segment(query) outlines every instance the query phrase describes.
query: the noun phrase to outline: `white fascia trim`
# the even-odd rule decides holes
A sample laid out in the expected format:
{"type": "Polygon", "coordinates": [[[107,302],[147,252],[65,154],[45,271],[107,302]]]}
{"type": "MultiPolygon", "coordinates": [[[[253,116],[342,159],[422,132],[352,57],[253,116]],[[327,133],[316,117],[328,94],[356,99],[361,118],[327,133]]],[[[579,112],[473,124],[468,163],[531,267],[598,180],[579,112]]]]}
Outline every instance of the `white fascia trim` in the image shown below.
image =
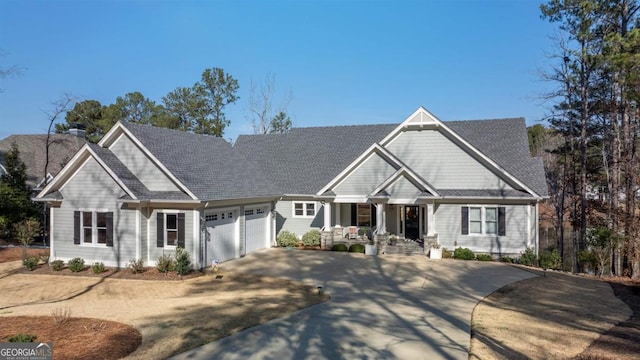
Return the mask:
{"type": "MultiPolygon", "coordinates": [[[[86,156],[89,147],[86,143],[72,158],[67,164],[57,175],[52,181],[48,183],[46,187],[36,196],[37,200],[41,198],[47,194],[61,182],[64,177],[70,176],[74,174],[79,170],[82,164],[76,164],[82,156],[86,156]]],[[[61,188],[62,186],[57,187],[61,188]]],[[[86,159],[82,162],[86,161],[86,159]]]]}
{"type": "Polygon", "coordinates": [[[336,196],[336,197],[333,202],[336,203],[367,203],[369,199],[365,196],[336,196]]]}
{"type": "Polygon", "coordinates": [[[400,133],[407,127],[411,125],[428,126],[441,126],[443,123],[434,115],[421,105],[419,108],[410,115],[397,127],[383,139],[380,143],[383,146],[385,146],[400,133]],[[412,124],[411,120],[418,115],[420,120],[416,124],[412,124]]]}
{"type": "Polygon", "coordinates": [[[416,187],[419,191],[426,190],[433,194],[434,197],[438,197],[440,196],[435,190],[432,186],[410,169],[408,167],[404,166],[394,173],[388,179],[383,182],[370,193],[369,196],[374,196],[379,192],[386,189],[394,184],[403,177],[413,183],[418,183],[423,189],[416,187]]]}
{"type": "Polygon", "coordinates": [[[461,143],[465,148],[481,158],[485,161],[496,171],[501,173],[511,181],[524,189],[535,197],[540,197],[537,193],[527,186],[496,163],[490,158],[483,154],[463,138],[453,131],[434,115],[421,106],[379,143],[384,147],[408,127],[417,125],[422,126],[434,126],[442,129],[443,132],[451,136],[461,143]],[[421,117],[419,122],[412,121],[417,116],[421,117]]]}
{"type": "Polygon", "coordinates": [[[112,178],[126,193],[134,199],[137,199],[135,195],[121,180],[102,160],[102,159],[89,148],[88,149],[89,152],[94,158],[103,168],[112,178]]]}
{"type": "MultiPolygon", "coordinates": [[[[112,131],[117,125],[121,129],[122,133],[112,140],[108,148],[116,142],[122,136],[126,135],[132,141],[153,161],[155,165],[159,167],[163,173],[171,179],[174,183],[196,201],[197,196],[190,191],[186,186],[169,171],[159,159],[158,159],[136,138],[127,128],[123,126],[121,122],[117,122],[112,131]]],[[[109,138],[110,137],[116,136],[111,134],[111,130],[109,133],[103,137],[99,144],[101,146],[109,134],[109,138]]]]}
{"type": "Polygon", "coordinates": [[[348,174],[354,171],[373,155],[378,154],[393,167],[397,169],[403,167],[404,165],[399,159],[377,143],[374,143],[341,172],[319,191],[315,195],[321,195],[333,188],[337,186],[346,179],[348,174]]]}
{"type": "Polygon", "coordinates": [[[500,197],[480,196],[476,197],[472,196],[443,196],[439,199],[446,200],[470,200],[468,199],[477,200],[488,200],[492,201],[499,200],[514,200],[530,202],[532,200],[531,198],[513,197],[500,197]]]}

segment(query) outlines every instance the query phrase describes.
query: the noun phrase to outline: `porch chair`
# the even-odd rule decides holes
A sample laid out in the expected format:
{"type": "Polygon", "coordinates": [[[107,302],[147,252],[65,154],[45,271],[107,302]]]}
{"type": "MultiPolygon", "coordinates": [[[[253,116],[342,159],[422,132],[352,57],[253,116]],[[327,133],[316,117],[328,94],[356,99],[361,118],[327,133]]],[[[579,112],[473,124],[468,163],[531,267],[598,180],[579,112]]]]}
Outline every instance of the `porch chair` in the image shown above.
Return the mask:
{"type": "Polygon", "coordinates": [[[358,230],[357,226],[349,226],[348,229],[348,235],[349,239],[357,239],[358,237],[358,230]]]}

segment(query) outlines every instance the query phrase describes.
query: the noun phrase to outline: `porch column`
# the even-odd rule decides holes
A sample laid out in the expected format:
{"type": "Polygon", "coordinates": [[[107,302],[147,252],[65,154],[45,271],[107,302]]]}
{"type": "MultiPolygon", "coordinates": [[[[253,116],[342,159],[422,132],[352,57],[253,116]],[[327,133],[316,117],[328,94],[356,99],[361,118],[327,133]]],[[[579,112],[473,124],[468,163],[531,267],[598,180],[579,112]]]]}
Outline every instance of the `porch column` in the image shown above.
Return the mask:
{"type": "Polygon", "coordinates": [[[335,209],[335,226],[337,227],[341,227],[341,203],[334,203],[335,209]]]}
{"type": "Polygon", "coordinates": [[[436,233],[435,229],[434,210],[434,203],[429,203],[431,204],[427,204],[427,236],[434,236],[436,233]]]}
{"type": "Polygon", "coordinates": [[[386,223],[385,218],[386,220],[385,204],[383,203],[377,203],[376,206],[376,215],[377,219],[376,219],[378,230],[378,234],[386,234],[386,223]]]}
{"type": "Polygon", "coordinates": [[[324,202],[323,206],[324,210],[324,230],[328,232],[331,228],[331,203],[327,202],[324,202]]]}

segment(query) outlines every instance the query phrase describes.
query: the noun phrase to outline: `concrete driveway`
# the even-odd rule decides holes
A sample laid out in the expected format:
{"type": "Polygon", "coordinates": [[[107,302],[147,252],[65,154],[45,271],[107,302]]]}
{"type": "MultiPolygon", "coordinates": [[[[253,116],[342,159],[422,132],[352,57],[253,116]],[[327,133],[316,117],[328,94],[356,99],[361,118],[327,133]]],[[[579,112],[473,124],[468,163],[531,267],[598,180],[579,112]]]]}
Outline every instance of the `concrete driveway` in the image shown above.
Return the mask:
{"type": "Polygon", "coordinates": [[[226,262],[221,265],[225,271],[244,272],[287,278],[318,286],[330,294],[331,300],[255,327],[179,355],[175,359],[421,359],[467,359],[470,342],[470,319],[475,305],[486,296],[507,284],[534,276],[535,275],[501,263],[447,260],[434,261],[424,257],[376,256],[332,252],[274,249],[268,249],[253,253],[243,258],[226,262]]]}

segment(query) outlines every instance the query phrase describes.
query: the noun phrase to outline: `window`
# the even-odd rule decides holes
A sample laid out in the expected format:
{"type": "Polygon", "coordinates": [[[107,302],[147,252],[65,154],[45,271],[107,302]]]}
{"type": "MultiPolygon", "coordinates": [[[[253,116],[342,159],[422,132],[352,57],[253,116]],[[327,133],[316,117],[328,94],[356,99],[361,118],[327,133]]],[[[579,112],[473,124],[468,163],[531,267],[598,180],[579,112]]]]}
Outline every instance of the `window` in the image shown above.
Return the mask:
{"type": "Polygon", "coordinates": [[[184,248],[185,246],[185,214],[183,213],[173,212],[169,213],[157,212],[157,247],[171,247],[178,246],[184,248]]]}
{"type": "Polygon", "coordinates": [[[485,233],[488,234],[496,234],[497,232],[497,209],[495,208],[485,208],[485,233]]]}
{"type": "Polygon", "coordinates": [[[166,233],[166,246],[177,246],[178,233],[177,214],[166,214],[165,220],[166,219],[165,229],[166,233]]]}
{"type": "Polygon", "coordinates": [[[463,235],[491,235],[506,236],[506,212],[505,207],[499,207],[477,206],[475,207],[462,207],[462,218],[461,226],[463,235]]]}
{"type": "Polygon", "coordinates": [[[314,217],[316,214],[316,206],[315,202],[294,202],[293,205],[293,217],[314,217]]]}
{"type": "Polygon", "coordinates": [[[99,245],[113,246],[113,232],[112,228],[113,222],[113,213],[104,211],[74,211],[74,244],[99,245]]]}
{"type": "Polygon", "coordinates": [[[371,227],[371,205],[369,204],[357,204],[357,226],[360,227],[371,227]]]}
{"type": "Polygon", "coordinates": [[[481,234],[482,232],[482,208],[469,208],[469,233],[472,234],[481,234]]]}

